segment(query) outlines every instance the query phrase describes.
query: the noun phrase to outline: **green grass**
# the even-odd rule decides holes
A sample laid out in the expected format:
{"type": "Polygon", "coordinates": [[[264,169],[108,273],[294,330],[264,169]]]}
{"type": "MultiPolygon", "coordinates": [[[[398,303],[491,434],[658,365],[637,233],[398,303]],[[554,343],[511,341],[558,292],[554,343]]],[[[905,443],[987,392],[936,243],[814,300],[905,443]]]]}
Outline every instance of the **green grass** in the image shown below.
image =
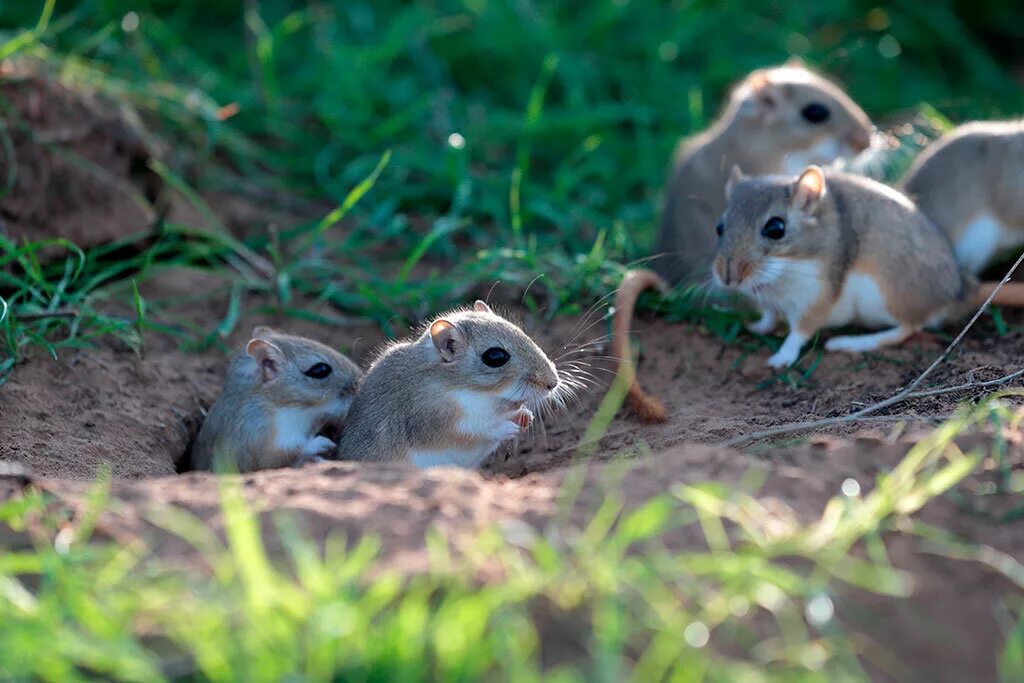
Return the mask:
{"type": "MultiPolygon", "coordinates": [[[[296,297],[324,299],[345,313],[370,318],[392,331],[501,282],[499,292],[513,299],[535,280],[522,305],[545,316],[582,311],[616,286],[624,265],[650,255],[662,180],[675,139],[707,125],[728,85],[751,69],[799,54],[845,82],[852,93],[881,124],[915,119],[919,126],[940,128],[965,117],[1020,112],[1024,99],[1008,65],[994,58],[989,47],[1011,40],[1022,11],[992,3],[964,14],[954,2],[896,5],[883,10],[852,1],[832,0],[810,10],[795,2],[768,9],[749,1],[721,10],[701,2],[671,4],[653,0],[601,1],[570,8],[557,3],[453,2],[240,3],[227,0],[136,3],[90,0],[72,4],[5,3],[0,10],[0,55],[41,60],[65,83],[96,89],[136,106],[175,150],[156,169],[170,185],[199,202],[199,193],[223,189],[270,203],[291,196],[342,207],[361,182],[374,181],[340,227],[330,213],[318,225],[281,226],[280,236],[254,235],[243,246],[273,263],[273,273],[241,273],[237,287],[268,292],[287,310],[296,297]],[[229,104],[238,112],[224,119],[229,104]]],[[[670,304],[680,317],[698,320],[728,341],[740,333],[736,319],[685,300],[670,304]]],[[[215,212],[204,206],[207,225],[188,228],[216,229],[215,212]]],[[[167,261],[192,261],[185,252],[167,261]]]]}
{"type": "MultiPolygon", "coordinates": [[[[98,480],[82,513],[70,520],[41,493],[0,505],[0,521],[32,542],[0,556],[0,677],[6,680],[69,680],[97,675],[125,680],[277,681],[282,680],[509,680],[866,681],[863,665],[890,667],[892,652],[858,645],[857,633],[834,610],[834,599],[853,587],[896,598],[910,594],[910,578],[890,564],[880,534],[892,528],[913,528],[907,517],[975,471],[986,452],[962,453],[951,444],[954,436],[1007,410],[993,401],[956,417],[918,445],[866,494],[839,494],[825,506],[821,518],[806,525],[785,509],[768,514],[755,495],[760,475],[754,470],[738,488],[722,484],[678,485],[638,507],[625,511],[613,477],[607,483],[607,496],[586,527],[573,531],[555,520],[547,533],[492,530],[481,536],[456,560],[439,534],[428,537],[432,570],[410,578],[386,572],[373,575],[378,544],[369,536],[350,546],[340,537],[327,538],[321,548],[303,537],[286,515],[273,518],[288,552],[278,563],[269,558],[260,538],[259,521],[245,505],[237,479],[221,479],[226,543],[195,518],[178,508],[154,508],[146,519],[190,543],[204,559],[210,571],[187,574],[150,555],[142,540],[123,546],[89,541],[99,514],[109,502],[107,478],[98,480]],[[706,549],[668,550],[661,538],[685,526],[701,530],[706,549]],[[559,665],[544,665],[547,639],[557,635],[557,641],[573,643],[559,665]],[[502,571],[505,580],[481,585],[474,577],[483,568],[502,571]]],[[[1012,627],[1002,663],[1009,682],[1019,669],[1019,604],[1009,603],[1005,615],[1012,627]]],[[[1000,571],[1024,587],[1024,567],[1005,557],[1000,571]]],[[[581,480],[568,478],[561,506],[567,511],[581,480]]],[[[964,547],[948,542],[954,556],[964,547]]]]}
{"type": "MultiPolygon", "coordinates": [[[[920,136],[969,118],[1020,115],[1024,94],[1016,78],[1024,8],[996,0],[877,4],[846,0],[803,3],[606,0],[578,3],[465,0],[309,2],[210,0],[86,0],[79,2],[0,2],[0,59],[32,60],[72,87],[87,87],[134,106],[171,150],[152,169],[197,209],[198,225],[162,222],[116,244],[86,249],[58,240],[21,244],[0,235],[0,384],[26,356],[79,348],[104,335],[144,354],[147,334],[169,334],[191,350],[224,343],[250,305],[338,325],[370,319],[389,333],[501,283],[499,291],[536,315],[579,314],[613,290],[628,264],[651,255],[664,173],[675,141],[711,121],[728,86],[748,71],[798,54],[839,79],[883,128],[911,122],[899,135],[911,150],[920,136]],[[221,319],[199,326],[180,315],[189,301],[145,298],[147,282],[170,269],[198,269],[221,279],[230,295],[221,319]],[[232,237],[203,197],[225,191],[318,217],[232,237]]],[[[213,572],[208,576],[183,575],[137,544],[122,548],[89,541],[97,513],[107,502],[105,482],[98,482],[90,514],[69,521],[41,494],[0,504],[0,522],[32,540],[0,553],[0,679],[251,680],[525,680],[834,681],[866,679],[859,657],[872,658],[838,619],[810,623],[847,584],[898,596],[907,590],[906,577],[889,565],[880,538],[935,496],[956,486],[956,500],[976,512],[993,493],[1019,495],[1020,484],[997,449],[998,478],[977,488],[968,478],[982,456],[946,450],[951,435],[973,423],[1009,424],[1009,409],[989,404],[942,427],[864,497],[836,497],[816,524],[771,526],[751,490],[720,485],[678,486],[612,525],[622,503],[613,489],[589,525],[577,533],[510,539],[495,531],[479,539],[478,554],[455,563],[433,538],[433,572],[416,578],[367,577],[375,562],[372,538],[351,549],[335,538],[322,554],[294,533],[284,565],[270,562],[235,485],[224,480],[227,545],[181,511],[165,510],[152,520],[201,549],[213,572]],[[540,659],[547,631],[573,627],[580,656],[552,671],[540,659]],[[666,551],[659,538],[687,524],[703,530],[708,550],[666,551]],[[477,562],[503,567],[507,582],[482,586],[471,577],[477,562]]],[[[656,303],[667,316],[752,351],[775,342],[742,333],[742,316],[708,307],[690,291],[656,303]]],[[[1011,597],[1001,615],[1007,637],[1000,664],[1004,681],[1020,680],[1024,638],[1024,604],[1011,597]]],[[[13,174],[6,130],[31,130],[0,103],[0,196],[10,190],[13,174]]],[[[992,561],[983,551],[913,524],[912,531],[947,555],[992,561]]],[[[771,381],[806,382],[820,355],[812,348],[799,367],[771,381]]],[[[900,152],[879,173],[895,177],[911,156],[900,152]]],[[[998,569],[1020,585],[1020,566],[1002,559],[998,569]]]]}

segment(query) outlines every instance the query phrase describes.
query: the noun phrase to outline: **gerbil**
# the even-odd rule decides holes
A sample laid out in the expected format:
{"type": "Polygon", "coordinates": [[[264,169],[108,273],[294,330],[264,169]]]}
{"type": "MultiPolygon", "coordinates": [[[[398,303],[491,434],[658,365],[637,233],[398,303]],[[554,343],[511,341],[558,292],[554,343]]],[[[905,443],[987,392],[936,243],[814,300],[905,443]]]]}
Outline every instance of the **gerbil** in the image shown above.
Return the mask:
{"type": "Polygon", "coordinates": [[[958,262],[969,272],[977,274],[1003,250],[1024,245],[1024,121],[969,123],[956,128],[925,149],[912,165],[903,183],[904,190],[927,216],[950,236],[958,262]]]}
{"type": "Polygon", "coordinates": [[[865,151],[871,145],[873,129],[870,119],[858,105],[837,86],[806,68],[801,61],[795,58],[782,67],[755,70],[733,90],[722,116],[705,132],[679,144],[666,193],[665,206],[651,270],[640,269],[628,272],[616,295],[611,354],[620,360],[620,373],[629,376],[631,390],[626,400],[649,421],[663,421],[666,412],[661,404],[638,402],[638,397],[647,395],[634,382],[628,336],[631,312],[640,293],[651,286],[667,291],[669,286],[705,278],[716,246],[715,234],[707,228],[716,223],[725,205],[724,190],[730,169],[736,164],[753,174],[795,173],[812,163],[824,164],[865,151]]]}
{"type": "Polygon", "coordinates": [[[431,322],[417,339],[391,344],[370,367],[350,411],[339,447],[340,459],[385,462],[409,462],[421,467],[452,465],[470,468],[478,467],[488,455],[532,423],[534,411],[559,390],[559,375],[545,353],[517,326],[492,312],[484,302],[477,300],[472,309],[453,311],[431,322]]]}
{"type": "Polygon", "coordinates": [[[723,191],[730,169],[736,164],[753,175],[794,174],[811,164],[828,164],[841,158],[854,156],[871,146],[873,127],[867,115],[847,94],[829,81],[806,68],[800,60],[792,60],[784,66],[753,71],[734,89],[720,118],[706,131],[679,144],[666,192],[665,203],[652,269],[673,285],[705,275],[716,246],[714,234],[708,235],[706,227],[716,222],[724,207],[723,191]]]}
{"type": "MultiPolygon", "coordinates": [[[[752,327],[759,333],[772,332],[780,316],[788,322],[789,332],[779,350],[767,360],[770,367],[785,367],[796,361],[804,344],[822,329],[854,324],[883,330],[875,333],[831,337],[824,345],[829,350],[860,352],[897,344],[924,328],[966,315],[984,302],[994,284],[980,284],[958,264],[948,239],[905,195],[874,180],[810,166],[798,177],[778,176],[746,177],[736,167],[726,188],[727,204],[717,228],[718,246],[712,267],[714,283],[752,298],[764,314],[752,327]]],[[[993,303],[1024,306],[1022,285],[1008,285],[998,292],[993,303]]]]}
{"type": "Polygon", "coordinates": [[[257,326],[244,350],[231,361],[223,390],[203,424],[193,449],[194,469],[208,470],[213,468],[232,467],[241,472],[304,464],[333,454],[337,445],[323,433],[326,429],[339,430],[354,397],[361,371],[350,359],[325,345],[309,339],[283,334],[263,326],[257,326]]]}

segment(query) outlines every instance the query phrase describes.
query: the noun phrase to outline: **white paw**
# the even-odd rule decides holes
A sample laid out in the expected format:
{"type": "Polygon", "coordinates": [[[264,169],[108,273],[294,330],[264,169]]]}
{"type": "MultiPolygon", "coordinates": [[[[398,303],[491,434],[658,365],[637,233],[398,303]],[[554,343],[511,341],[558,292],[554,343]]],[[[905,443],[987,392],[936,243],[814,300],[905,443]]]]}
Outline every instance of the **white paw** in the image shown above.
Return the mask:
{"type": "Polygon", "coordinates": [[[799,349],[795,350],[784,345],[780,350],[767,359],[767,367],[778,369],[786,368],[794,364],[799,357],[799,349]]]}
{"type": "Polygon", "coordinates": [[[754,334],[763,335],[769,334],[775,330],[777,326],[777,321],[775,316],[770,313],[764,313],[760,319],[746,326],[747,330],[754,334]]]}
{"type": "Polygon", "coordinates": [[[506,441],[516,437],[522,429],[528,428],[532,423],[534,415],[528,408],[521,408],[499,424],[495,432],[495,438],[500,442],[506,441]]]}
{"type": "Polygon", "coordinates": [[[876,339],[872,335],[852,336],[835,337],[827,340],[824,346],[825,350],[853,353],[861,353],[867,351],[877,350],[880,346],[876,339]]]}
{"type": "Polygon", "coordinates": [[[323,436],[316,436],[308,441],[303,448],[301,454],[301,458],[308,462],[322,461],[324,458],[332,456],[336,450],[337,446],[333,441],[323,436]]]}

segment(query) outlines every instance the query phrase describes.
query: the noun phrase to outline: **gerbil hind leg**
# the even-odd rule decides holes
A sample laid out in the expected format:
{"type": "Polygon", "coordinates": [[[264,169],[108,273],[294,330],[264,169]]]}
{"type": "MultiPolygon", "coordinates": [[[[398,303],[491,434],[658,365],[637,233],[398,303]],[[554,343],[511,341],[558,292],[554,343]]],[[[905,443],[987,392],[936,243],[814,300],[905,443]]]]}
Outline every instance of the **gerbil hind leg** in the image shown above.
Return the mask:
{"type": "Polygon", "coordinates": [[[883,347],[898,345],[919,331],[918,328],[904,325],[875,333],[855,335],[847,335],[831,338],[825,344],[826,350],[835,351],[844,351],[854,353],[876,350],[883,347]]]}

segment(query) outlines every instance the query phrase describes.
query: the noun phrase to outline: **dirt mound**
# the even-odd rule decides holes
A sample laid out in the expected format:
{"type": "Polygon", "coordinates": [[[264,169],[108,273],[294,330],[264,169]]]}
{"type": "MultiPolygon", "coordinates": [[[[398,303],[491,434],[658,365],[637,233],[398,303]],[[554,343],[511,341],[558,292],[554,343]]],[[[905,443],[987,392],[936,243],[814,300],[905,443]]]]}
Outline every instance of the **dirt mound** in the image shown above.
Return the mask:
{"type": "Polygon", "coordinates": [[[13,159],[6,150],[0,157],[0,183],[5,191],[0,193],[0,218],[9,238],[37,240],[55,237],[66,237],[83,248],[147,230],[155,218],[150,205],[156,198],[160,188],[159,177],[148,168],[150,155],[131,113],[87,91],[68,87],[42,74],[39,69],[7,61],[0,75],[0,118],[13,147],[13,159]]]}
{"type": "Polygon", "coordinates": [[[222,363],[215,358],[169,352],[148,354],[143,358],[128,350],[99,349],[82,351],[62,362],[33,361],[19,368],[2,390],[0,405],[0,461],[18,461],[37,476],[94,478],[103,463],[108,463],[114,477],[135,478],[174,474],[201,422],[202,410],[215,394],[222,363]]]}
{"type": "MultiPolygon", "coordinates": [[[[473,548],[473,540],[482,529],[495,526],[516,543],[538,532],[555,539],[586,525],[611,490],[622,498],[626,512],[679,484],[718,481],[737,486],[755,469],[763,483],[753,494],[783,523],[791,517],[805,524],[818,519],[845,479],[856,479],[868,493],[878,474],[889,469],[903,457],[910,444],[862,440],[769,451],[760,457],[700,445],[681,445],[647,458],[621,463],[596,463],[585,466],[580,494],[568,503],[561,492],[568,470],[551,471],[513,480],[460,470],[423,471],[407,466],[374,466],[340,463],[266,472],[237,478],[248,503],[259,512],[265,543],[274,557],[283,557],[283,543],[275,517],[284,513],[299,531],[321,544],[332,534],[343,534],[351,544],[370,534],[380,540],[380,567],[413,574],[429,568],[426,531],[435,528],[456,554],[473,548]],[[569,505],[567,516],[558,514],[562,505],[569,505]]],[[[864,634],[862,655],[874,672],[878,680],[919,681],[995,680],[996,655],[1002,639],[996,617],[997,606],[1013,586],[982,564],[945,559],[922,553],[921,544],[910,536],[889,533],[885,541],[892,563],[912,574],[914,591],[909,599],[884,599],[849,589],[836,595],[837,617],[847,632],[864,634]]],[[[142,537],[161,556],[203,572],[211,571],[200,551],[163,527],[161,511],[169,505],[189,511],[225,538],[217,478],[203,472],[139,481],[114,480],[107,510],[99,520],[96,532],[123,545],[142,537]]],[[[918,518],[1024,560],[1024,538],[1010,527],[967,514],[947,499],[937,499],[918,518]]],[[[35,483],[73,510],[81,510],[92,484],[84,481],[47,479],[35,483]]],[[[705,550],[702,527],[692,523],[661,536],[661,543],[672,550],[705,550]]]]}

